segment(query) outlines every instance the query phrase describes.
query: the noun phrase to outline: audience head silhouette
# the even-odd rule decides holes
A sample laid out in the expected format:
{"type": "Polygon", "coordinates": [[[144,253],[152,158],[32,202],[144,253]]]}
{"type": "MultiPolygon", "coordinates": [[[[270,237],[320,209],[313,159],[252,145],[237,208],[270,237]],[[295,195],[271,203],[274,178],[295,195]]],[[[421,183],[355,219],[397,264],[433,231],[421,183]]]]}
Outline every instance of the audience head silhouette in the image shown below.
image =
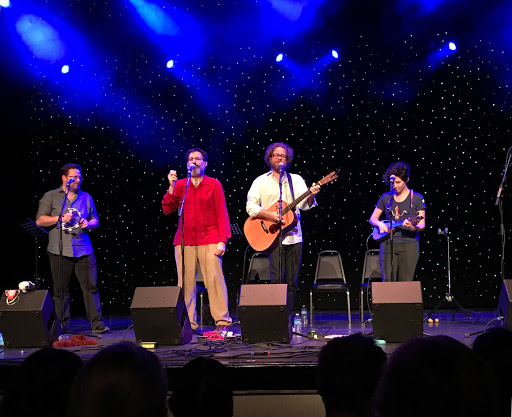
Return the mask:
{"type": "Polygon", "coordinates": [[[214,359],[200,357],[192,360],[183,367],[179,385],[176,386],[169,400],[169,408],[175,417],[201,417],[206,415],[210,417],[231,417],[233,414],[233,392],[231,380],[228,370],[224,365],[214,359]]]}
{"type": "Polygon", "coordinates": [[[496,400],[494,380],[483,361],[466,346],[455,339],[445,336],[434,336],[409,340],[398,347],[389,358],[377,389],[375,406],[377,417],[483,417],[496,417],[496,400]]]}
{"type": "Polygon", "coordinates": [[[504,328],[496,328],[482,334],[476,338],[473,345],[473,349],[488,365],[496,380],[498,388],[500,416],[510,417],[512,414],[511,408],[512,394],[512,381],[510,377],[512,373],[512,332],[504,328]]]}
{"type": "Polygon", "coordinates": [[[129,342],[123,342],[110,346],[97,353],[90,361],[86,362],[77,376],[71,389],[68,417],[166,417],[167,413],[166,397],[168,388],[164,369],[155,354],[139,346],[129,342]]]}
{"type": "Polygon", "coordinates": [[[376,346],[372,338],[357,333],[346,337],[335,338],[327,343],[322,349],[319,357],[318,368],[318,391],[324,403],[327,417],[332,416],[349,416],[366,417],[371,415],[371,401],[384,364],[386,360],[386,355],[380,347],[376,346]]]}
{"type": "Polygon", "coordinates": [[[68,403],[69,389],[82,364],[80,357],[72,352],[51,348],[45,348],[37,351],[26,358],[20,367],[16,377],[12,382],[4,398],[3,405],[0,410],[0,415],[7,417],[31,417],[36,416],[47,417],[65,417],[68,403]]]}

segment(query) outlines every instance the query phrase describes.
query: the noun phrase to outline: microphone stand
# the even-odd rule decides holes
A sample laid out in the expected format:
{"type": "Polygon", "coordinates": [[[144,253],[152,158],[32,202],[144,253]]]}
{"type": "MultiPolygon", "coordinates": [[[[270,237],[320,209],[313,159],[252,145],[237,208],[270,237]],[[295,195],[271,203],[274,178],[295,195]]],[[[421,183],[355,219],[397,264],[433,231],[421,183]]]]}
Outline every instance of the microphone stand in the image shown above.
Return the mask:
{"type": "MultiPolygon", "coordinates": [[[[283,239],[282,208],[282,183],[284,172],[284,168],[280,166],[279,179],[279,193],[278,208],[279,224],[280,228],[279,233],[279,260],[278,264],[279,270],[279,282],[283,283],[283,271],[282,267],[283,259],[283,247],[282,243],[283,239]]],[[[289,314],[292,312],[290,311],[287,313],[289,314]]],[[[287,300],[288,305],[289,300],[287,300]]]]}
{"type": "Polygon", "coordinates": [[[394,244],[393,221],[393,212],[392,207],[393,191],[394,179],[390,179],[390,197],[387,204],[386,209],[386,213],[390,222],[390,237],[389,242],[391,261],[390,281],[394,281],[394,244]]]}
{"type": "MultiPolygon", "coordinates": [[[[192,170],[188,169],[187,180],[185,190],[180,206],[178,210],[178,217],[181,218],[181,241],[180,245],[181,249],[181,273],[182,281],[183,295],[185,292],[185,263],[184,258],[185,254],[184,229],[184,220],[185,222],[184,213],[184,206],[189,186],[191,181],[192,174],[192,170]]],[[[188,308],[187,313],[188,315],[188,308]]]]}
{"type": "Polygon", "coordinates": [[[60,315],[60,320],[63,320],[63,316],[65,311],[65,304],[63,286],[63,236],[62,219],[70,190],[70,186],[73,181],[67,184],[62,206],[57,223],[58,232],[59,240],[59,268],[60,294],[61,304],[59,313],[60,315]]]}
{"type": "MultiPolygon", "coordinates": [[[[444,230],[438,229],[438,234],[446,236],[447,244],[447,266],[448,286],[448,290],[446,294],[423,320],[424,322],[428,320],[433,313],[436,312],[445,300],[450,303],[453,302],[466,317],[472,322],[472,319],[467,312],[455,298],[452,293],[451,288],[450,260],[450,239],[449,234],[447,226],[444,230]]],[[[452,313],[452,321],[455,320],[453,312],[452,313]]]]}
{"type": "MultiPolygon", "coordinates": [[[[66,204],[68,200],[68,196],[70,191],[70,186],[73,181],[67,183],[65,195],[63,202],[62,207],[57,224],[57,228],[59,229],[59,272],[60,288],[61,306],[60,310],[61,318],[62,320],[65,310],[65,306],[66,300],[64,300],[63,285],[63,237],[62,218],[64,214],[66,204]]],[[[92,337],[101,339],[102,335],[98,334],[91,333],[86,335],[92,337]]],[[[76,335],[77,334],[82,334],[78,332],[72,332],[66,329],[66,333],[72,334],[76,335]]],[[[61,330],[58,330],[59,336],[62,334],[61,330]]],[[[70,296],[69,293],[69,288],[68,291],[68,296],[70,296]]]]}
{"type": "Polygon", "coordinates": [[[505,279],[505,242],[506,244],[505,235],[504,216],[503,209],[502,192],[505,186],[505,182],[507,174],[508,168],[510,166],[512,154],[512,145],[507,152],[504,171],[503,177],[499,187],[495,204],[498,208],[500,216],[500,224],[501,246],[501,273],[502,281],[506,280],[505,279]]]}

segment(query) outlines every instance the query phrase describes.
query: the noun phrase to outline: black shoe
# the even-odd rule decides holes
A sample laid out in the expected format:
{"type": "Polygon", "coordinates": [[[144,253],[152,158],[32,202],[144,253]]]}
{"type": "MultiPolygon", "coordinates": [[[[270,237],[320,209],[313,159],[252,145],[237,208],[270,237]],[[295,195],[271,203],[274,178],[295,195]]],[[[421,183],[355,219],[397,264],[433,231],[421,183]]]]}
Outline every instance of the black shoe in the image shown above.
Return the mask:
{"type": "Polygon", "coordinates": [[[110,331],[110,328],[108,326],[104,326],[104,324],[102,327],[98,327],[98,328],[92,330],[92,333],[95,334],[102,334],[110,331]]]}

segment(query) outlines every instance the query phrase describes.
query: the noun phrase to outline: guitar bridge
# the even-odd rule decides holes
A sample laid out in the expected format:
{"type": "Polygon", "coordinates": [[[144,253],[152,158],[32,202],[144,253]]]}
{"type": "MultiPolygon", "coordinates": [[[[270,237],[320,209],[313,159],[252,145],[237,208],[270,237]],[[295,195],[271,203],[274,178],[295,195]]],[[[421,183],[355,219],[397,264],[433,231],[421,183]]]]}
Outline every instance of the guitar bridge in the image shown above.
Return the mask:
{"type": "Polygon", "coordinates": [[[265,232],[266,233],[267,233],[268,235],[269,231],[264,222],[262,220],[260,223],[262,228],[265,232]]]}

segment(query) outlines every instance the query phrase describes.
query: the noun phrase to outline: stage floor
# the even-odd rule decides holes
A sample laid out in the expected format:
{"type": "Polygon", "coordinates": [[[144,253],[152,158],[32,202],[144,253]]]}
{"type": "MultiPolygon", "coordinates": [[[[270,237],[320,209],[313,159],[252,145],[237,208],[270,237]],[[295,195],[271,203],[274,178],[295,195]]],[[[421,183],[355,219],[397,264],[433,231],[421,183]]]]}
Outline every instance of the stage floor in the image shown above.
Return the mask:
{"type": "MultiPolygon", "coordinates": [[[[331,337],[347,335],[360,332],[371,335],[372,325],[370,321],[362,325],[357,314],[353,314],[352,323],[348,323],[347,314],[342,312],[318,311],[315,315],[315,322],[302,329],[303,336],[294,334],[290,344],[273,343],[243,344],[241,340],[219,341],[203,341],[198,338],[202,332],[212,330],[214,326],[200,326],[198,334],[194,334],[191,342],[183,345],[158,347],[153,350],[157,355],[167,371],[169,379],[169,388],[171,392],[179,376],[182,366],[194,357],[201,356],[215,358],[230,368],[233,374],[234,388],[237,392],[264,391],[315,392],[315,373],[318,354],[321,348],[331,337]],[[309,329],[316,331],[318,339],[311,339],[307,337],[309,329]]],[[[493,320],[496,316],[495,311],[469,311],[472,321],[460,312],[443,310],[432,315],[431,319],[439,319],[439,323],[423,323],[423,331],[425,335],[448,335],[471,347],[475,336],[471,334],[489,328],[501,326],[499,321],[493,320]]],[[[65,349],[75,352],[85,361],[101,349],[122,340],[136,341],[130,317],[107,317],[105,321],[112,331],[99,337],[97,345],[65,349]]],[[[38,349],[34,348],[17,349],[13,348],[5,348],[0,351],[0,373],[6,377],[0,378],[0,393],[4,391],[6,382],[25,358],[38,349]]],[[[69,331],[91,336],[88,322],[84,319],[73,319],[69,331]]],[[[388,355],[400,344],[394,343],[381,343],[380,345],[388,355]]],[[[231,327],[235,334],[240,334],[240,326],[236,323],[231,327]]],[[[368,314],[364,320],[370,319],[368,314]]]]}

